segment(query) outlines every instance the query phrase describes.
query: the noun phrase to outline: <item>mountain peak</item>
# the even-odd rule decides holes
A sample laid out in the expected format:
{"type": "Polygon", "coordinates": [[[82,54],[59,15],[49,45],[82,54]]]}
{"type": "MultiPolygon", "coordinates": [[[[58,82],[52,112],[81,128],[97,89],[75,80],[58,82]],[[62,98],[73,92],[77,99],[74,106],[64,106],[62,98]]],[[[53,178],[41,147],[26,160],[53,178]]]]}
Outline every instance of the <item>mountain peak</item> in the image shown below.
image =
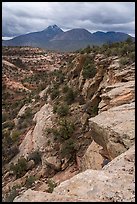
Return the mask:
{"type": "Polygon", "coordinates": [[[53,25],[51,25],[47,27],[44,31],[50,30],[55,31],[63,31],[55,24],[53,25]]]}
{"type": "Polygon", "coordinates": [[[53,29],[60,28],[55,24],[53,25],[49,26],[53,29]]]}

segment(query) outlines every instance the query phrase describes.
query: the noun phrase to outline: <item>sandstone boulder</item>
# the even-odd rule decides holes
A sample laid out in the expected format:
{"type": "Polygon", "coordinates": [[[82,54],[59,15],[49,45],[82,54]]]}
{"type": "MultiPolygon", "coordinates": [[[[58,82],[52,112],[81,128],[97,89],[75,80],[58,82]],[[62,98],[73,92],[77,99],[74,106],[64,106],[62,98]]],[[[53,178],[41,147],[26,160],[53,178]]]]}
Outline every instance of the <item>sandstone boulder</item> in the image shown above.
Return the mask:
{"type": "Polygon", "coordinates": [[[57,160],[57,157],[53,156],[49,157],[44,159],[46,160],[43,159],[43,166],[46,166],[50,168],[56,170],[54,171],[59,171],[61,168],[61,162],[58,158],[57,160]]]}
{"type": "Polygon", "coordinates": [[[88,148],[86,152],[82,158],[80,164],[81,170],[84,171],[87,169],[91,169],[98,170],[102,168],[103,159],[105,159],[101,156],[100,151],[103,148],[99,145],[98,145],[94,140],[88,148]]]}
{"type": "Polygon", "coordinates": [[[119,155],[123,152],[130,148],[134,143],[135,135],[135,102],[128,104],[123,104],[123,105],[111,108],[107,111],[103,111],[98,115],[94,117],[89,119],[89,122],[92,134],[92,138],[94,139],[96,143],[102,146],[107,151],[110,158],[111,159],[112,159],[119,155]]]}

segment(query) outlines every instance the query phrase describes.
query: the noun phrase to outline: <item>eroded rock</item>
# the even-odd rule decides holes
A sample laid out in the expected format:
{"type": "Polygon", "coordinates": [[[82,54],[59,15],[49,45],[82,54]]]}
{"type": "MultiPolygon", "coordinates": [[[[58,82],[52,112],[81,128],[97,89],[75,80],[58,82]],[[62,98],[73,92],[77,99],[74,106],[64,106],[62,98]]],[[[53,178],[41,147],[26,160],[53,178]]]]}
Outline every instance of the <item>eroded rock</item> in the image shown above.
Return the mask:
{"type": "Polygon", "coordinates": [[[102,168],[103,159],[105,159],[101,156],[100,151],[103,148],[95,142],[94,140],[88,148],[86,152],[81,160],[80,164],[82,172],[83,171],[87,169],[91,169],[98,170],[102,168]]]}
{"type": "Polygon", "coordinates": [[[89,122],[92,134],[93,139],[105,149],[110,157],[110,159],[112,159],[124,152],[134,144],[135,134],[135,104],[133,101],[133,103],[121,105],[121,106],[111,108],[107,111],[104,111],[98,115],[94,117],[89,119],[89,122]]]}
{"type": "Polygon", "coordinates": [[[101,170],[93,170],[89,169],[81,173],[80,173],[65,181],[55,188],[52,194],[46,193],[40,191],[36,191],[28,190],[20,196],[15,198],[13,202],[21,202],[25,201],[30,202],[38,201],[36,202],[58,201],[62,202],[63,201],[83,201],[87,202],[92,201],[99,202],[135,202],[135,165],[134,161],[135,155],[135,146],[132,146],[129,150],[117,157],[107,165],[101,170]],[[132,160],[126,159],[124,158],[132,158],[132,160]]]}

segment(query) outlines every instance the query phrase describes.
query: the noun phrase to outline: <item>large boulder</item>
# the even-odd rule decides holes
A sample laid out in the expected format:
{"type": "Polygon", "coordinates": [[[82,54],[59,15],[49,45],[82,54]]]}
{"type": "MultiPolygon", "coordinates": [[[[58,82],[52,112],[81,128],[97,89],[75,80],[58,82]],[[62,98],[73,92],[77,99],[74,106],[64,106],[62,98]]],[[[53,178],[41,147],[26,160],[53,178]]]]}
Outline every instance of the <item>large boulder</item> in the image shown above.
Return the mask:
{"type": "Polygon", "coordinates": [[[49,167],[47,168],[52,169],[56,171],[62,170],[61,169],[61,162],[56,156],[52,156],[47,158],[45,157],[43,157],[43,158],[42,162],[43,160],[42,166],[45,167],[49,167]]]}
{"type": "Polygon", "coordinates": [[[99,145],[94,141],[93,141],[86,151],[84,155],[81,160],[80,164],[80,168],[83,172],[84,171],[87,169],[92,169],[97,170],[102,169],[102,164],[104,159],[100,153],[100,150],[102,150],[102,147],[99,145]]]}
{"type": "Polygon", "coordinates": [[[95,142],[103,147],[108,153],[110,159],[112,159],[119,155],[128,149],[134,144],[135,134],[135,102],[128,104],[123,104],[123,105],[111,108],[107,111],[102,112],[98,115],[94,117],[89,119],[90,128],[92,133],[92,137],[95,141],[95,142]]]}
{"type": "Polygon", "coordinates": [[[46,137],[46,128],[52,128],[53,125],[52,120],[53,115],[54,115],[52,111],[53,109],[52,105],[50,105],[49,103],[42,106],[42,107],[35,115],[33,120],[37,123],[36,124],[33,132],[34,148],[35,149],[39,149],[43,150],[45,148],[47,140],[46,137]]]}

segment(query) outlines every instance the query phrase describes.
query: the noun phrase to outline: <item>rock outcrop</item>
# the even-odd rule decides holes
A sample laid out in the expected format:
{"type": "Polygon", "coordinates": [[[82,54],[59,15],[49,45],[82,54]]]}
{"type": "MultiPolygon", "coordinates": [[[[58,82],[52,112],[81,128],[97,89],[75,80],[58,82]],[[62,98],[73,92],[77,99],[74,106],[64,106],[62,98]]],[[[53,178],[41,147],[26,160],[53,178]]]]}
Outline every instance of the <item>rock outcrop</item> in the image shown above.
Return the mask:
{"type": "Polygon", "coordinates": [[[130,104],[123,104],[123,105],[111,108],[107,111],[104,111],[95,117],[89,119],[91,131],[92,131],[92,136],[96,142],[102,146],[105,150],[107,150],[109,158],[112,159],[119,155],[123,152],[127,150],[129,148],[134,144],[135,134],[135,106],[134,102],[130,104]]]}
{"type": "Polygon", "coordinates": [[[133,145],[129,150],[117,157],[103,168],[102,170],[93,170],[89,169],[72,177],[72,178],[65,181],[55,188],[52,194],[47,193],[43,192],[28,190],[20,196],[15,198],[14,202],[44,202],[61,201],[59,202],[72,201],[82,201],[93,202],[91,201],[100,202],[135,202],[135,146],[133,145]]]}

